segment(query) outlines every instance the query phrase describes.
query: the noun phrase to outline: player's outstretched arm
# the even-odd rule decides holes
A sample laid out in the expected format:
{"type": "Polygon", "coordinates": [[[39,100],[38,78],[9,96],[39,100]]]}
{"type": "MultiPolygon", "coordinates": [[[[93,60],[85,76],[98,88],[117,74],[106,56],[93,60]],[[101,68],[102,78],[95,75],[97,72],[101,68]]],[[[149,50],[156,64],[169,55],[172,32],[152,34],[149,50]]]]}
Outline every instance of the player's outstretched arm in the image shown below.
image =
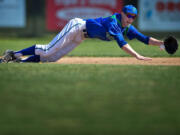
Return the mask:
{"type": "Polygon", "coordinates": [[[177,39],[173,36],[169,36],[165,38],[164,41],[161,41],[151,37],[149,40],[149,44],[152,45],[159,46],[161,50],[165,50],[167,53],[171,55],[175,53],[178,49],[178,44],[177,39]]]}
{"type": "Polygon", "coordinates": [[[142,56],[139,54],[134,50],[132,48],[130,45],[127,44],[122,47],[122,48],[124,51],[132,56],[136,57],[138,60],[152,60],[152,58],[142,56]]]}
{"type": "Polygon", "coordinates": [[[164,42],[160,40],[150,37],[149,40],[149,45],[158,46],[160,46],[164,44],[164,42]]]}

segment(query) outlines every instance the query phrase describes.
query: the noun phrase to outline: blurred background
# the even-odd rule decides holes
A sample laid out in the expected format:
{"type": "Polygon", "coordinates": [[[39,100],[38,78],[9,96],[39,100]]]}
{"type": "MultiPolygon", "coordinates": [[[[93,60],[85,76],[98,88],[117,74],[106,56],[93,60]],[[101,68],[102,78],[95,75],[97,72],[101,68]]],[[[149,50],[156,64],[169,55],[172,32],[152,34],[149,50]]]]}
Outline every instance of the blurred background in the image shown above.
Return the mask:
{"type": "Polygon", "coordinates": [[[137,18],[133,24],[142,32],[146,34],[152,34],[152,36],[156,36],[163,37],[172,34],[180,38],[180,0],[152,0],[154,1],[146,0],[0,0],[0,17],[1,15],[0,24],[0,37],[36,37],[45,36],[51,34],[55,34],[61,30],[68,20],[75,17],[88,18],[93,18],[101,16],[108,16],[116,12],[121,12],[121,10],[124,5],[131,4],[137,7],[139,13],[137,18]]]}

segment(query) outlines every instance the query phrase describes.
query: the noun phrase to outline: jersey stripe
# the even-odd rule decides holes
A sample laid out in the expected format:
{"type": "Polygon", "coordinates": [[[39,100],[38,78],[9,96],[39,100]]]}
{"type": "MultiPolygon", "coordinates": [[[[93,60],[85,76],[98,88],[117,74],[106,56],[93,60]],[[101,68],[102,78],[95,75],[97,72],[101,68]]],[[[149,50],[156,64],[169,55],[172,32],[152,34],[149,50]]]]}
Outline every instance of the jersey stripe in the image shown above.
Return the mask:
{"type": "Polygon", "coordinates": [[[53,47],[54,45],[55,47],[55,44],[59,41],[68,33],[69,33],[70,30],[78,25],[82,24],[80,23],[76,23],[78,24],[73,25],[68,31],[64,33],[64,35],[60,38],[53,44],[48,48],[47,49],[45,48],[46,49],[40,48],[35,48],[37,49],[44,50],[42,51],[47,51],[53,47]]]}

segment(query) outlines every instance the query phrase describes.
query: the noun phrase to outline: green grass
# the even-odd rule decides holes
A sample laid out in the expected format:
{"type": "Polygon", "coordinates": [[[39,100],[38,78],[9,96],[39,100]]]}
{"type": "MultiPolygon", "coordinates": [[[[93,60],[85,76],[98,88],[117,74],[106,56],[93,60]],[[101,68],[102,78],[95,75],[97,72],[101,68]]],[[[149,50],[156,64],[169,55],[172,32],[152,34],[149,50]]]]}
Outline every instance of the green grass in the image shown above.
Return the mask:
{"type": "MultiPolygon", "coordinates": [[[[180,134],[180,111],[179,107],[180,101],[180,66],[155,66],[129,65],[90,65],[52,64],[48,63],[44,64],[32,64],[28,63],[18,64],[10,63],[8,64],[0,64],[0,135],[9,135],[13,134],[24,135],[40,134],[47,135],[71,134],[84,135],[137,135],[176,135],[180,134]]],[[[103,56],[107,57],[109,56],[120,57],[129,56],[122,51],[115,42],[107,42],[88,40],[84,42],[67,56],[103,56]]],[[[0,53],[7,49],[18,50],[36,43],[45,44],[49,42],[51,38],[14,39],[0,39],[0,53]]],[[[142,55],[154,57],[170,57],[165,52],[161,52],[157,47],[152,47],[144,45],[136,41],[131,41],[130,44],[142,55]]],[[[180,57],[179,51],[172,57],[180,57]]]]}
{"type": "Polygon", "coordinates": [[[180,133],[180,110],[179,106],[180,102],[180,80],[179,82],[180,74],[180,68],[175,66],[124,66],[102,65],[83,65],[37,64],[1,64],[0,69],[0,73],[1,79],[0,84],[1,88],[0,93],[0,134],[6,135],[11,134],[26,135],[39,134],[49,135],[52,134],[76,134],[80,135],[86,134],[101,135],[118,134],[159,135],[159,134],[174,135],[180,133]]]}
{"type": "MultiPolygon", "coordinates": [[[[119,47],[115,41],[111,42],[106,42],[98,40],[93,40],[90,39],[86,40],[82,43],[75,49],[70,53],[69,52],[68,56],[87,56],[106,57],[119,57],[130,56],[127,54],[123,51],[119,47]]],[[[33,45],[36,44],[47,44],[51,41],[52,37],[47,37],[49,38],[37,38],[23,39],[25,38],[19,39],[15,39],[17,38],[11,39],[0,39],[0,54],[1,54],[7,49],[19,50],[33,45]]],[[[136,40],[131,40],[133,41],[129,41],[129,44],[139,53],[146,56],[153,57],[169,57],[169,55],[164,51],[159,51],[161,50],[157,47],[152,46],[148,46],[136,40]]],[[[171,56],[172,57],[180,57],[180,50],[178,50],[175,55],[171,56]]]]}

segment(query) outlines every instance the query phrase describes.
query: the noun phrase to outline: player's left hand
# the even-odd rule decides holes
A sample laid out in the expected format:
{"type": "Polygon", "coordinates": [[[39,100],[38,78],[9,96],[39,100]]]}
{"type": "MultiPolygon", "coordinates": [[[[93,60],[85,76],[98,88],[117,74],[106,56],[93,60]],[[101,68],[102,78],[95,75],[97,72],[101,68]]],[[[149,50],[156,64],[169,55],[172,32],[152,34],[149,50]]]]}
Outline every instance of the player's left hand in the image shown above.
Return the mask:
{"type": "Polygon", "coordinates": [[[177,39],[173,36],[167,36],[169,37],[165,38],[164,43],[164,47],[167,53],[171,54],[171,55],[175,53],[178,49],[178,44],[177,39]]]}

